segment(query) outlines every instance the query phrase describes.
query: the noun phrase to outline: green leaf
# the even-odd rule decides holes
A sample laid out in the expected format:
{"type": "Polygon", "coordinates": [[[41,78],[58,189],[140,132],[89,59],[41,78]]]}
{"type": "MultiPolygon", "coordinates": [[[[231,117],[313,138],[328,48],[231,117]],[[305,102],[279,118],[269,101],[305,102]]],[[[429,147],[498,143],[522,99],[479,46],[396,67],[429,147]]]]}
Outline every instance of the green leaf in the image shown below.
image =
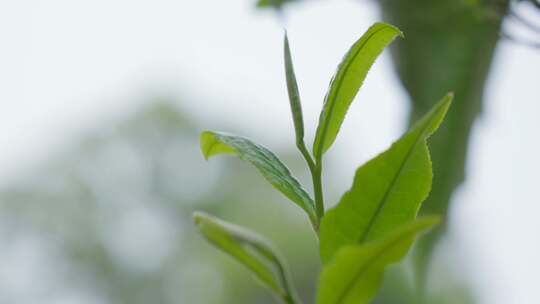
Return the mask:
{"type": "Polygon", "coordinates": [[[390,25],[383,23],[376,23],[367,30],[367,31],[350,49],[340,64],[330,84],[320,116],[313,149],[314,154],[316,159],[320,159],[324,153],[328,150],[335,140],[349,107],[362,84],[370,68],[386,46],[398,36],[402,36],[402,33],[396,28],[390,25]]]}
{"type": "Polygon", "coordinates": [[[206,159],[218,154],[230,154],[250,163],[256,167],[265,179],[292,201],[304,209],[313,223],[317,223],[318,220],[316,215],[313,201],[297,180],[293,177],[288,169],[270,150],[243,137],[229,135],[215,132],[206,131],[201,134],[200,139],[201,149],[203,154],[206,159]]]}
{"type": "Polygon", "coordinates": [[[290,283],[284,262],[275,249],[265,240],[256,234],[238,226],[226,222],[201,212],[194,212],[193,218],[196,225],[205,238],[212,244],[232,257],[249,269],[262,284],[274,292],[281,299],[286,303],[292,303],[296,296],[290,283]]]}
{"type": "Polygon", "coordinates": [[[359,304],[368,303],[375,295],[381,284],[385,268],[391,264],[397,262],[403,258],[418,234],[431,228],[439,222],[438,217],[426,217],[401,226],[381,240],[374,241],[359,245],[349,245],[341,248],[331,262],[325,265],[320,277],[317,298],[317,304],[359,304]]]}
{"type": "Polygon", "coordinates": [[[304,146],[304,126],[302,110],[300,97],[297,83],[292,61],[290,48],[288,38],[285,32],[284,41],[284,57],[285,67],[287,86],[291,110],[293,116],[293,120],[295,129],[297,146],[304,146]]]}
{"type": "Polygon", "coordinates": [[[368,162],[357,170],[351,189],[343,195],[338,205],[327,212],[321,223],[320,238],[320,251],[323,262],[328,262],[338,249],[345,245],[360,243],[380,238],[400,225],[414,220],[422,203],[430,192],[432,178],[432,168],[426,140],[438,127],[444,118],[452,99],[452,94],[448,94],[439,102],[403,136],[387,150],[368,162]]]}

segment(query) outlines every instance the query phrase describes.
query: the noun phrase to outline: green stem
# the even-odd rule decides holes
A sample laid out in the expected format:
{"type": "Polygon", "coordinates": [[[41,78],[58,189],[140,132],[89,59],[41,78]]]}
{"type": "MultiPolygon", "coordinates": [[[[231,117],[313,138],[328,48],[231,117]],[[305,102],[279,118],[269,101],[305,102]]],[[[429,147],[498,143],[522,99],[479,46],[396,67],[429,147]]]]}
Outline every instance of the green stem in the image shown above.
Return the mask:
{"type": "Polygon", "coordinates": [[[306,147],[304,142],[303,141],[299,141],[298,143],[297,141],[297,146],[307,163],[310,170],[312,174],[316,166],[314,161],[313,160],[306,147]]]}
{"type": "Polygon", "coordinates": [[[324,215],[324,207],[322,183],[322,166],[319,164],[317,164],[312,172],[313,183],[315,199],[316,211],[319,221],[321,220],[324,215]]]}
{"type": "Polygon", "coordinates": [[[297,142],[297,146],[307,163],[312,177],[313,187],[314,191],[315,207],[318,223],[317,221],[317,227],[314,227],[318,234],[318,228],[320,221],[324,215],[323,189],[322,188],[322,160],[318,159],[316,163],[309,153],[303,141],[297,142]]]}
{"type": "Polygon", "coordinates": [[[321,220],[325,213],[324,206],[324,198],[322,186],[322,171],[323,165],[322,158],[322,154],[316,156],[314,170],[312,171],[316,206],[316,210],[319,220],[321,220]]]}

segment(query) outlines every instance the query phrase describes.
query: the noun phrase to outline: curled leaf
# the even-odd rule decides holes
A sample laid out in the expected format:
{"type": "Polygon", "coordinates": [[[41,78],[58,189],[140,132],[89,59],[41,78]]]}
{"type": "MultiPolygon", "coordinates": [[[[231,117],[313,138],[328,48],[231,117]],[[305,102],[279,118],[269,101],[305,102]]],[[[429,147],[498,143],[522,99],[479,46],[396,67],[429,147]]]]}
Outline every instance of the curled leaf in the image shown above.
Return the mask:
{"type": "Polygon", "coordinates": [[[290,303],[296,296],[290,284],[287,271],[284,263],[270,243],[256,234],[241,227],[226,222],[201,212],[195,212],[193,216],[194,221],[198,229],[209,242],[219,249],[225,252],[249,269],[259,281],[261,283],[275,293],[277,297],[281,299],[286,303],[290,303]]]}
{"type": "Polygon", "coordinates": [[[309,195],[302,187],[298,181],[293,177],[287,167],[270,150],[243,137],[214,132],[206,131],[201,134],[200,139],[201,149],[203,154],[206,159],[215,155],[222,154],[227,154],[239,157],[241,159],[254,165],[267,181],[292,201],[302,208],[308,215],[314,225],[318,220],[316,215],[313,201],[309,195]]]}

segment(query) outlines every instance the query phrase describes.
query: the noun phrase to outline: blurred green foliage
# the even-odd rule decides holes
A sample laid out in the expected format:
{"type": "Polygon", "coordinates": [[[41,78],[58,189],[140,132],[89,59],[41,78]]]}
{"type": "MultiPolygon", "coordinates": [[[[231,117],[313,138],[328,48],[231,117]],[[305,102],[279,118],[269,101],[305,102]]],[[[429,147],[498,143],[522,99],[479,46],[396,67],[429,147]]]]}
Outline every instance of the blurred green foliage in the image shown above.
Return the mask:
{"type": "MultiPolygon", "coordinates": [[[[192,228],[191,212],[195,209],[202,209],[256,230],[268,236],[283,250],[295,274],[294,279],[303,299],[312,299],[318,269],[317,246],[308,221],[297,207],[284,201],[281,195],[268,188],[251,167],[240,162],[206,162],[199,152],[197,127],[191,122],[170,102],[154,101],[131,117],[91,132],[76,146],[58,155],[52,155],[47,163],[0,190],[0,231],[9,231],[0,235],[1,244],[7,248],[23,240],[37,240],[35,252],[43,258],[45,270],[55,275],[30,271],[36,283],[20,292],[3,292],[0,296],[0,303],[20,303],[30,298],[39,303],[50,303],[72,293],[82,303],[188,303],[193,304],[224,303],[271,303],[272,298],[250,279],[250,274],[223,254],[211,249],[192,228]]],[[[303,165],[300,159],[292,156],[292,151],[278,151],[292,169],[303,165]]]]}
{"type": "Polygon", "coordinates": [[[277,9],[281,9],[285,4],[298,1],[299,0],[258,0],[257,5],[257,7],[262,8],[272,7],[277,9]]]}

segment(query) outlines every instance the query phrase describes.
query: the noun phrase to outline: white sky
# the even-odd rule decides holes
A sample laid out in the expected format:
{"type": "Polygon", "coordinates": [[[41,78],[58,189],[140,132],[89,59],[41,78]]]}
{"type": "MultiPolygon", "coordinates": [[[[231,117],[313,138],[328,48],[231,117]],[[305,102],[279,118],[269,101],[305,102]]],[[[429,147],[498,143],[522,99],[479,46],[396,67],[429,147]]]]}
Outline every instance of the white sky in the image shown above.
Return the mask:
{"type": "MultiPolygon", "coordinates": [[[[182,106],[213,130],[223,126],[246,130],[246,134],[270,145],[285,145],[293,142],[282,67],[282,28],[273,14],[254,12],[251,1],[94,0],[90,1],[62,0],[0,1],[0,177],[2,182],[52,155],[89,128],[126,113],[147,96],[164,89],[172,94],[203,97],[182,106]]],[[[484,114],[475,129],[466,185],[459,192],[452,212],[454,216],[451,237],[467,264],[461,266],[466,273],[474,272],[473,283],[480,288],[482,303],[518,304],[539,303],[536,274],[540,273],[540,223],[536,218],[540,208],[535,189],[539,181],[535,173],[540,171],[539,118],[538,71],[540,67],[540,51],[502,42],[488,88],[484,114]]],[[[306,121],[311,139],[328,81],[341,57],[351,44],[378,16],[373,2],[353,1],[322,1],[294,7],[288,12],[288,29],[304,106],[306,121]]],[[[383,149],[401,133],[407,108],[404,94],[392,72],[387,53],[374,67],[348,117],[332,152],[340,164],[359,164],[383,149]]],[[[342,165],[339,169],[339,186],[343,191],[352,177],[354,168],[342,165]]]]}

